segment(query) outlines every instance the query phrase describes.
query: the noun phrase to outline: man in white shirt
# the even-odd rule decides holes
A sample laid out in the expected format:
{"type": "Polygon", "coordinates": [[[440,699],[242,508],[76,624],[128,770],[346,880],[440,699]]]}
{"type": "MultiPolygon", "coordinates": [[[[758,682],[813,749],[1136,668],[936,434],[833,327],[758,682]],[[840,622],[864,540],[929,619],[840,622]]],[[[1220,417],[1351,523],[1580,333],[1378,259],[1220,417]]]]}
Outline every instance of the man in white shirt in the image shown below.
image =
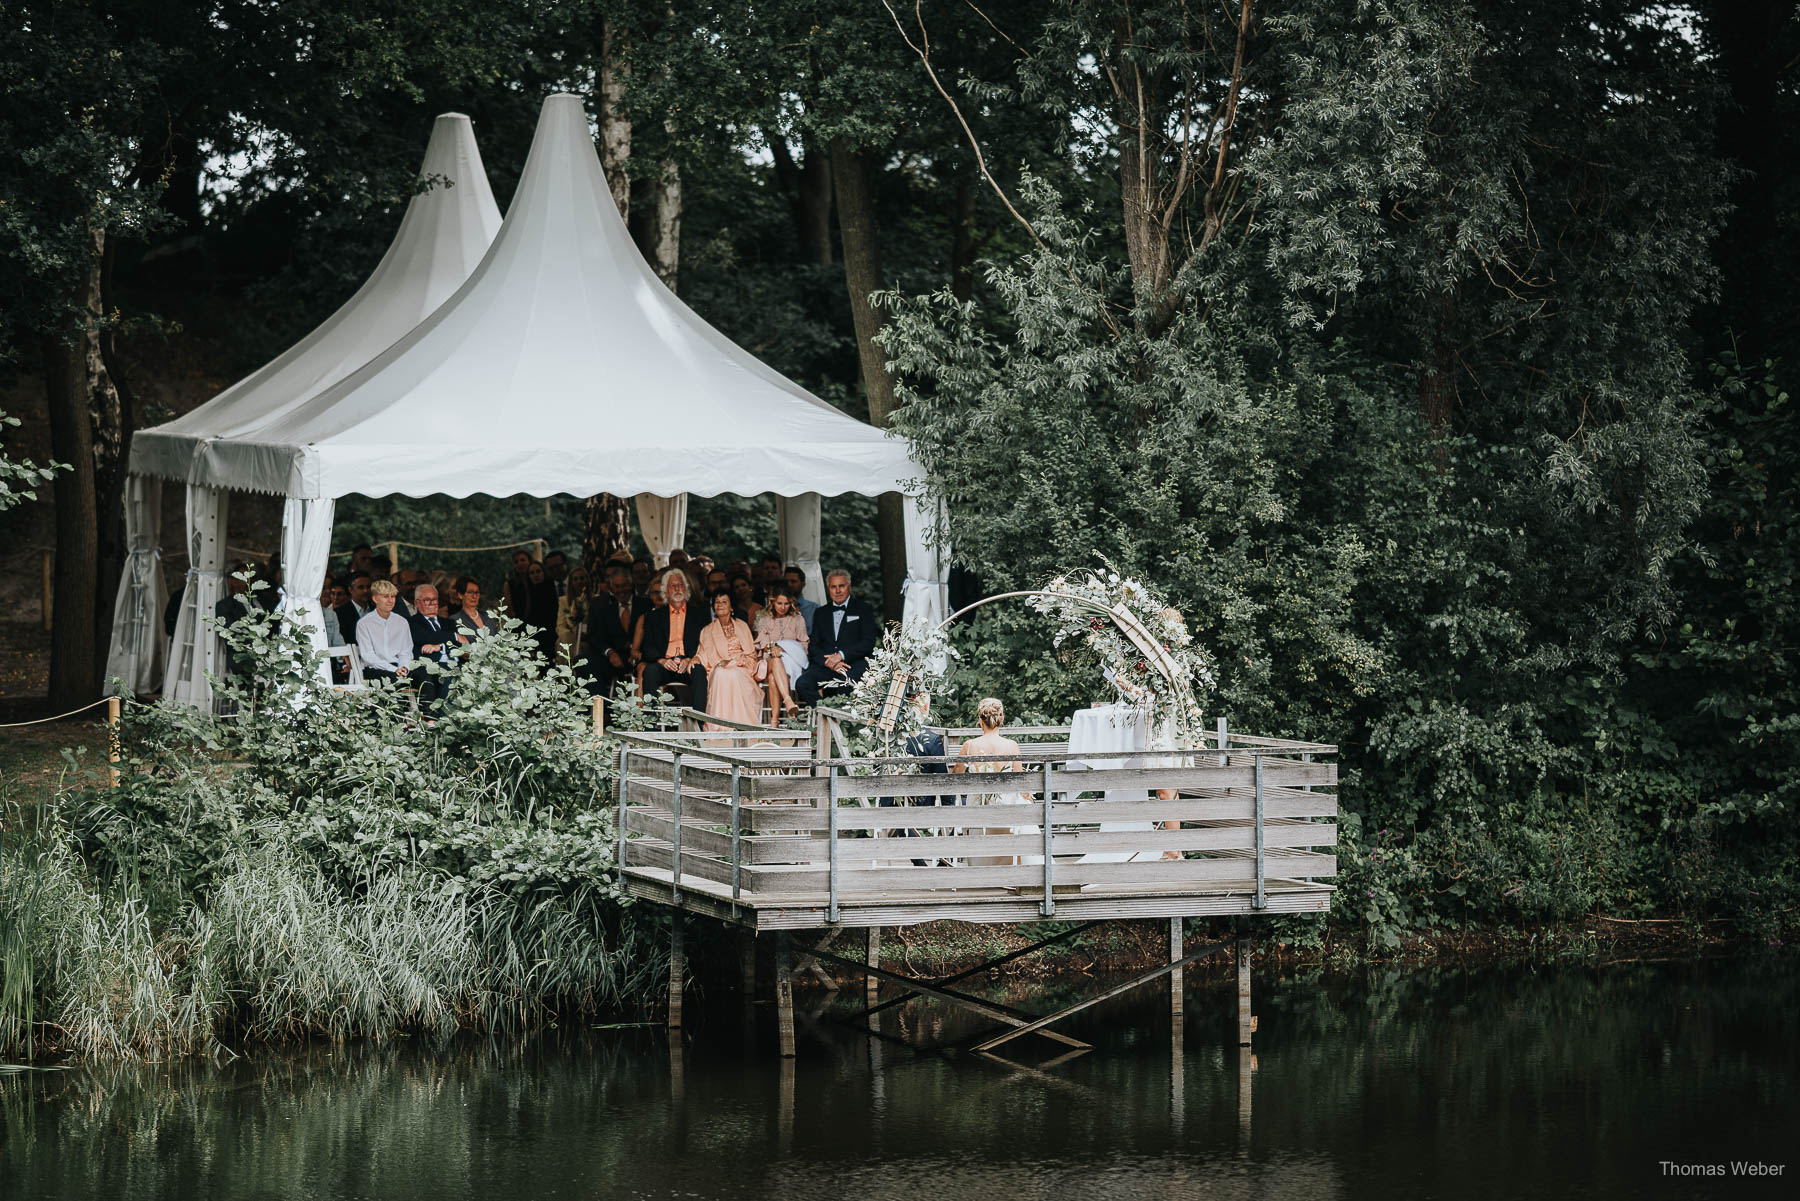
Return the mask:
{"type": "Polygon", "coordinates": [[[391,581],[377,580],[370,587],[374,608],[356,624],[356,644],[363,663],[364,678],[370,680],[396,680],[408,678],[410,664],[414,661],[414,644],[412,628],[408,619],[394,612],[398,590],[391,581]]]}

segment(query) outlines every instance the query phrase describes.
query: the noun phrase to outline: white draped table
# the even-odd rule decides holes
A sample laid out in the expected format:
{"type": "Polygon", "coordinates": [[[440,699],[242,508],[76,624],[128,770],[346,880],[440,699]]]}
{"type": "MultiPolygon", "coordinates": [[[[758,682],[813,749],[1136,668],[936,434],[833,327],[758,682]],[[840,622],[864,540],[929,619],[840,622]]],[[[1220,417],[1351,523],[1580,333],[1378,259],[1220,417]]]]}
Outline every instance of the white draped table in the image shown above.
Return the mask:
{"type": "MultiPolygon", "coordinates": [[[[1117,754],[1104,758],[1083,757],[1121,752],[1148,752],[1148,711],[1121,702],[1078,710],[1071,719],[1068,767],[1072,770],[1102,770],[1151,766],[1151,758],[1146,754],[1125,755],[1117,754]]],[[[1138,858],[1156,858],[1155,853],[1096,852],[1082,855],[1077,862],[1090,863],[1123,862],[1138,858]]],[[[1138,801],[1148,798],[1147,789],[1104,789],[1105,801],[1138,801]]],[[[1151,822],[1101,823],[1101,832],[1149,831],[1155,827],[1151,822]]]]}

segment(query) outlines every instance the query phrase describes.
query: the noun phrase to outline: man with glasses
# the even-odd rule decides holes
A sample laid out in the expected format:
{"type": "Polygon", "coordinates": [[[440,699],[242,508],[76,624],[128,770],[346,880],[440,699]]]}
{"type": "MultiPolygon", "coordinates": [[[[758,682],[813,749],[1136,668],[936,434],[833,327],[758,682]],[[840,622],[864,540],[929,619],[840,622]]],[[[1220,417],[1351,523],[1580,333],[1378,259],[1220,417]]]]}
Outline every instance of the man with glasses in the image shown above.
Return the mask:
{"type": "Polygon", "coordinates": [[[414,658],[425,663],[417,675],[421,707],[431,713],[439,713],[450,688],[454,663],[453,653],[459,644],[459,636],[454,622],[439,615],[440,599],[434,584],[420,583],[415,590],[414,603],[417,611],[410,619],[414,658]]]}

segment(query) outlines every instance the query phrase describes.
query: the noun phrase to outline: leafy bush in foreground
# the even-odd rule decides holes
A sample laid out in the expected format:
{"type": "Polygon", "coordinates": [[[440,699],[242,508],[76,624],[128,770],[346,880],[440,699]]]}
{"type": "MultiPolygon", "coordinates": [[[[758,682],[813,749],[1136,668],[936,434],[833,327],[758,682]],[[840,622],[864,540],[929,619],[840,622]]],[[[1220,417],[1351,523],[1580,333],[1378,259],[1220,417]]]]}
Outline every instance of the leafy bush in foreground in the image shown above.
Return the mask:
{"type": "Polygon", "coordinates": [[[464,1026],[522,1026],[560,1012],[591,1013],[639,1000],[659,973],[657,942],[646,943],[608,878],[614,833],[605,812],[613,750],[588,730],[586,697],[566,668],[544,669],[518,626],[472,645],[442,714],[428,719],[404,689],[336,691],[316,682],[315,659],[283,622],[242,621],[225,633],[246,672],[218,683],[223,717],[160,705],[128,708],[120,787],[62,794],[29,813],[17,803],[0,839],[0,1055],[58,1050],[88,1057],[177,1054],[284,1036],[380,1037],[400,1031],[442,1034],[464,1026]]]}

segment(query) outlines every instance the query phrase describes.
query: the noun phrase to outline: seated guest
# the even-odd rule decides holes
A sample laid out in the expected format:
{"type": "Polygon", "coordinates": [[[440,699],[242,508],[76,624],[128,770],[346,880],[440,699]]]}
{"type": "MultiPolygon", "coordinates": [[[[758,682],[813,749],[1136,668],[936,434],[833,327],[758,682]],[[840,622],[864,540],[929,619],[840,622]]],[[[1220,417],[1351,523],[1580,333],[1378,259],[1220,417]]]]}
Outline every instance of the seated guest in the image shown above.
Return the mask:
{"type": "Polygon", "coordinates": [[[665,590],[665,576],[660,574],[652,578],[646,598],[648,609],[637,618],[633,631],[633,664],[641,669],[642,660],[641,647],[644,621],[648,614],[661,607],[666,603],[665,590]]]}
{"type": "Polygon", "coordinates": [[[872,607],[860,599],[851,597],[851,577],[847,570],[840,568],[829,572],[826,580],[830,603],[818,607],[811,624],[810,665],[796,683],[795,690],[800,700],[809,705],[817,704],[822,693],[846,690],[866,672],[868,656],[874,651],[879,635],[872,607]]]}
{"type": "MultiPolygon", "coordinates": [[[[754,724],[760,722],[762,697],[754,675],[759,661],[749,624],[736,617],[730,595],[720,590],[712,595],[713,620],[703,628],[695,659],[707,672],[707,700],[705,710],[709,715],[736,722],[754,724]]],[[[711,730],[726,730],[732,727],[707,722],[705,728],[711,730]]]]}
{"type": "Polygon", "coordinates": [[[647,598],[635,596],[631,571],[615,565],[607,572],[607,595],[595,600],[589,607],[589,653],[590,665],[603,695],[611,696],[618,682],[632,677],[636,662],[633,645],[639,622],[653,607],[647,598]]]}
{"type": "Polygon", "coordinates": [[[763,606],[756,602],[754,585],[747,575],[731,577],[730,595],[737,615],[754,629],[763,612],[763,606]]]}
{"type": "Polygon", "coordinates": [[[639,685],[641,693],[647,696],[663,690],[669,691],[690,708],[704,711],[707,697],[707,680],[705,668],[695,661],[702,632],[708,623],[705,614],[689,603],[690,591],[685,573],[673,569],[665,574],[663,587],[667,604],[644,616],[636,649],[639,662],[639,685]]]}
{"type": "Polygon", "coordinates": [[[399,590],[391,581],[377,579],[369,589],[374,608],[356,624],[356,645],[364,665],[364,679],[394,681],[407,678],[415,657],[412,630],[408,620],[394,612],[399,590]]]}
{"type": "Polygon", "coordinates": [[[421,703],[432,713],[441,712],[443,700],[449,691],[455,662],[452,654],[461,643],[454,622],[439,615],[440,598],[434,585],[423,583],[416,588],[415,605],[418,611],[410,620],[413,659],[425,661],[417,676],[421,703]]]}
{"type": "Polygon", "coordinates": [[[528,603],[529,570],[533,562],[532,556],[526,550],[515,550],[512,556],[512,572],[503,583],[502,597],[506,615],[522,621],[526,620],[528,603]]]}
{"type": "Polygon", "coordinates": [[[340,629],[347,644],[354,644],[358,625],[362,617],[373,610],[371,595],[372,577],[368,571],[358,571],[352,575],[349,583],[347,600],[338,606],[337,613],[340,629]]]}
{"type": "Polygon", "coordinates": [[[536,642],[540,653],[547,662],[553,662],[556,650],[556,628],[558,597],[542,562],[529,563],[523,618],[536,642]]]}
{"type": "Polygon", "coordinates": [[[558,598],[555,624],[558,662],[572,666],[578,657],[578,641],[583,635],[582,629],[588,621],[589,591],[587,570],[577,565],[567,572],[562,595],[558,598]]]}
{"type": "Polygon", "coordinates": [[[454,620],[459,632],[459,638],[466,642],[478,637],[490,636],[497,630],[496,616],[482,606],[482,591],[480,585],[473,577],[463,576],[456,581],[455,587],[461,598],[461,605],[454,620]]]}
{"type": "Polygon", "coordinates": [[[817,603],[803,596],[806,583],[805,573],[797,566],[790,565],[785,570],[784,578],[787,591],[793,599],[796,607],[810,630],[813,615],[819,607],[817,603]]]}
{"type": "Polygon", "coordinates": [[[634,594],[640,597],[647,598],[649,594],[649,588],[655,573],[653,561],[648,556],[642,556],[632,559],[630,565],[630,572],[633,584],[634,594]]]}
{"type": "Polygon", "coordinates": [[[756,566],[753,575],[753,581],[766,597],[769,589],[782,582],[783,568],[782,560],[776,556],[770,555],[762,558],[756,566]]]}
{"type": "Polygon", "coordinates": [[[777,584],[769,599],[769,605],[756,629],[756,642],[768,663],[767,672],[768,703],[771,722],[778,724],[785,712],[793,712],[798,706],[793,695],[793,686],[808,665],[807,649],[809,638],[805,624],[786,591],[777,584]]]}
{"type": "Polygon", "coordinates": [[[326,574],[319,595],[319,605],[327,646],[339,646],[344,645],[340,624],[333,608],[334,583],[331,576],[326,574]]]}
{"type": "Polygon", "coordinates": [[[690,557],[685,548],[677,547],[670,551],[668,557],[668,566],[672,568],[686,568],[690,557]]]}
{"type": "Polygon", "coordinates": [[[373,578],[377,580],[392,580],[392,559],[386,554],[378,554],[371,557],[369,570],[373,578]]]}
{"type": "Polygon", "coordinates": [[[351,574],[358,572],[371,572],[373,565],[373,549],[367,544],[357,544],[353,549],[350,556],[349,569],[351,574]]]}
{"type": "Polygon", "coordinates": [[[547,551],[543,561],[547,575],[556,589],[559,596],[566,593],[568,579],[571,569],[565,554],[559,551],[547,551]]]}
{"type": "Polygon", "coordinates": [[[396,611],[409,618],[417,612],[413,602],[416,591],[425,578],[424,573],[413,569],[403,569],[397,575],[395,582],[399,590],[399,599],[396,605],[396,611]]]}

